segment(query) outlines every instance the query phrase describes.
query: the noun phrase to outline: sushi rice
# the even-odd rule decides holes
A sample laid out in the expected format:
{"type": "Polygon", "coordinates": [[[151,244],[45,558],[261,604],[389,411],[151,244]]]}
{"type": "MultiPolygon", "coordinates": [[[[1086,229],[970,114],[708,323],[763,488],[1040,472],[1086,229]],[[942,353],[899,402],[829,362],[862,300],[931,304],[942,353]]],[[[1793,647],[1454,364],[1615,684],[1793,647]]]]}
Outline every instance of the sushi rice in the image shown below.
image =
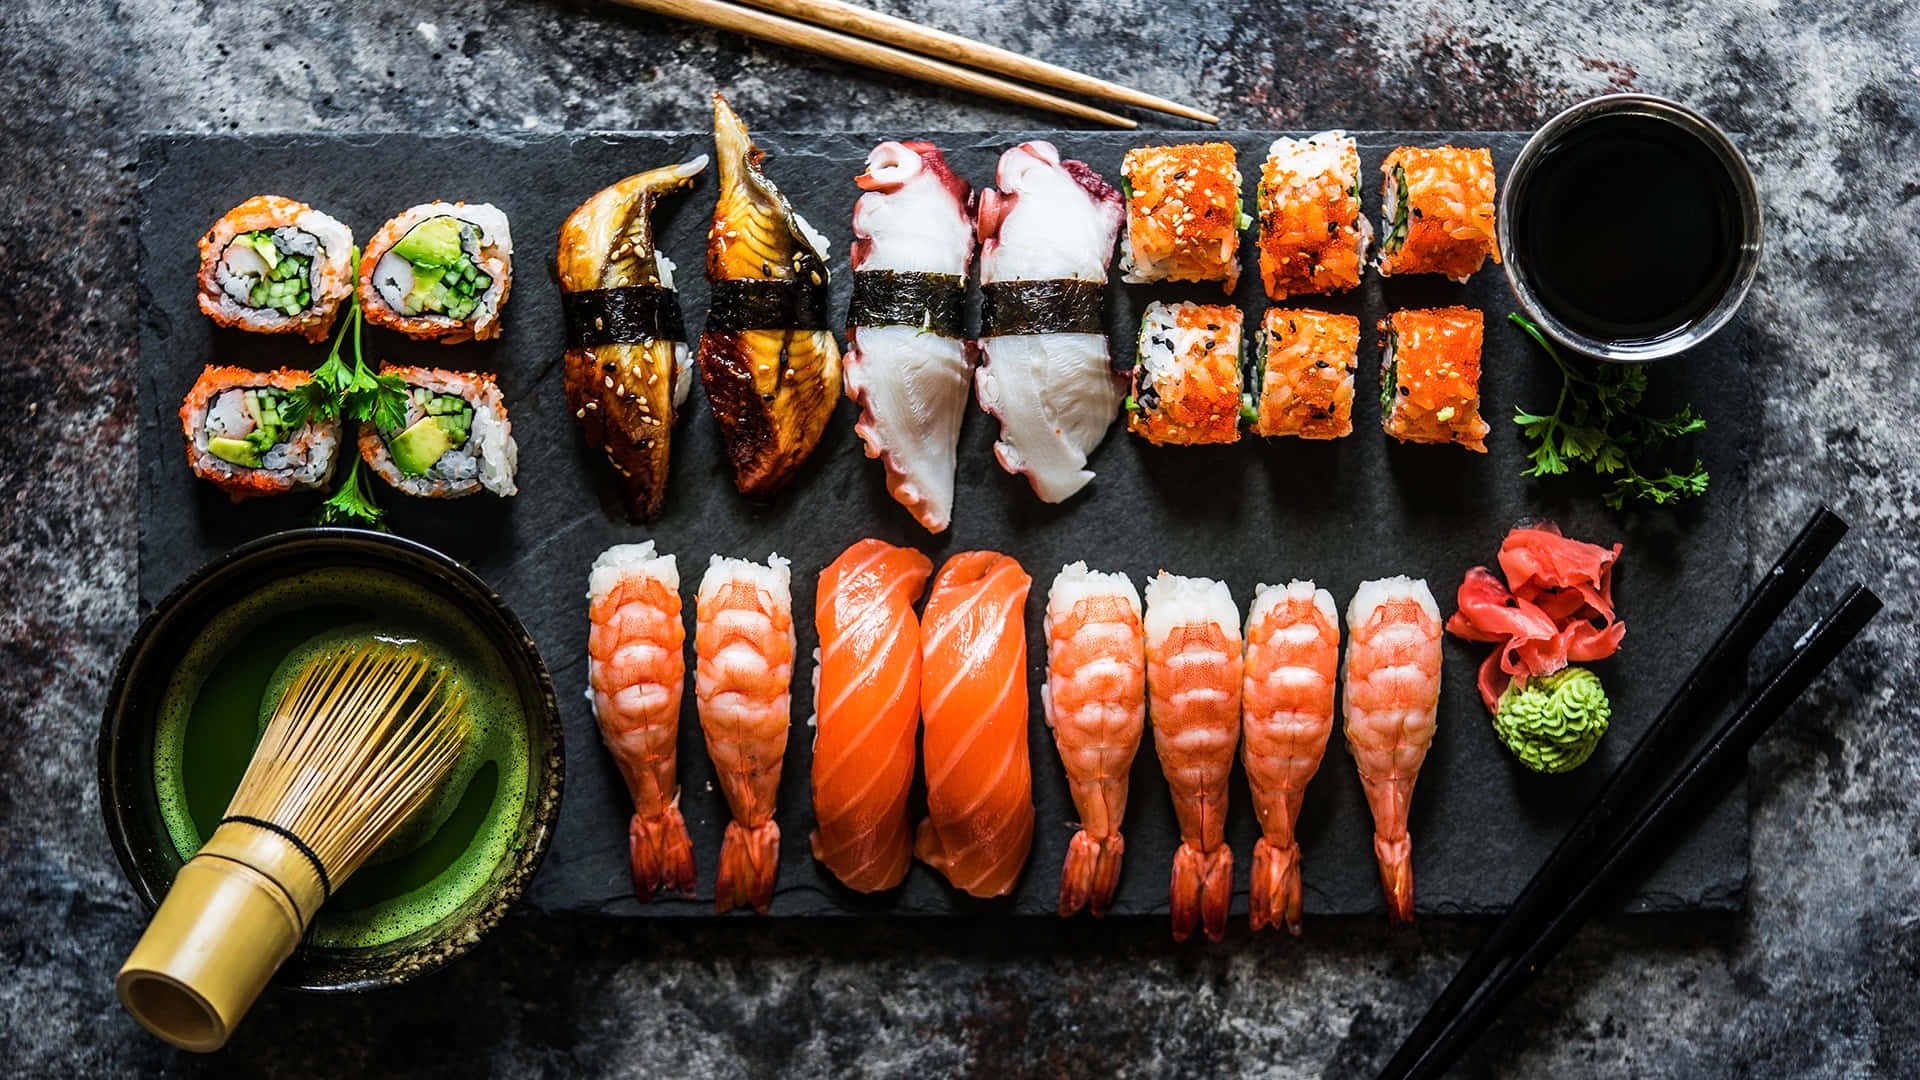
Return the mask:
{"type": "Polygon", "coordinates": [[[1359,193],[1360,162],[1355,141],[1343,131],[1325,131],[1307,139],[1279,138],[1271,145],[1258,186],[1259,260],[1264,290],[1270,299],[1281,300],[1293,295],[1343,291],[1357,286],[1374,230],[1362,211],[1359,193]]]}
{"type": "Polygon", "coordinates": [[[1491,257],[1496,264],[1501,261],[1495,230],[1496,181],[1490,150],[1449,147],[1432,148],[1400,147],[1392,151],[1382,164],[1382,235],[1377,268],[1383,277],[1398,274],[1440,274],[1463,285],[1491,257]]]}

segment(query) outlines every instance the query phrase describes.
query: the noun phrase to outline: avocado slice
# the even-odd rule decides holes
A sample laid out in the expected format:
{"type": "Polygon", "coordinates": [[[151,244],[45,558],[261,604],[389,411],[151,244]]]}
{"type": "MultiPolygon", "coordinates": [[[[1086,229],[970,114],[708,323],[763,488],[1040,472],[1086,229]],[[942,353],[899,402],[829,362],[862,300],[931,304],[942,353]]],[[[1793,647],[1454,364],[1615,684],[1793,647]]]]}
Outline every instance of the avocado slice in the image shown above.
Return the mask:
{"type": "Polygon", "coordinates": [[[261,464],[261,459],[253,444],[244,438],[235,438],[224,436],[213,436],[208,439],[207,449],[215,456],[230,463],[251,468],[258,468],[261,464]]]}
{"type": "Polygon", "coordinates": [[[407,311],[423,311],[438,310],[438,287],[445,272],[444,268],[427,265],[415,265],[412,284],[402,304],[407,311]]]}
{"type": "Polygon", "coordinates": [[[457,219],[445,215],[429,219],[415,226],[392,247],[393,252],[416,266],[450,267],[463,253],[461,242],[461,224],[457,219]]]}
{"type": "Polygon", "coordinates": [[[442,417],[425,416],[388,441],[388,450],[393,461],[403,474],[410,476],[424,475],[445,454],[456,445],[448,425],[442,417]]]}

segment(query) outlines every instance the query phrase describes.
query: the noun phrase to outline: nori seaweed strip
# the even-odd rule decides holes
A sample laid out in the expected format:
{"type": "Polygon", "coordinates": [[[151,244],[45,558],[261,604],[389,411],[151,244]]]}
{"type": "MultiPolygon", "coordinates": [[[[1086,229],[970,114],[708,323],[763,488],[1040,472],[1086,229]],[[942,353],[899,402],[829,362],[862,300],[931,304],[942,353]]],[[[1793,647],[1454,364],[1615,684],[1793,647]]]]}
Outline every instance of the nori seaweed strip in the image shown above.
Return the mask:
{"type": "Polygon", "coordinates": [[[726,279],[712,282],[710,306],[706,329],[720,331],[772,330],[821,330],[829,328],[826,287],[791,280],[771,279],[726,279]]]}
{"type": "Polygon", "coordinates": [[[987,283],[982,286],[981,337],[1059,333],[1105,333],[1102,312],[1105,287],[1103,282],[1073,279],[1056,279],[987,283]]]}
{"type": "Polygon", "coordinates": [[[855,272],[847,322],[850,327],[876,327],[900,325],[923,328],[941,337],[958,340],[966,338],[964,322],[965,279],[961,275],[878,270],[855,272]]]}
{"type": "Polygon", "coordinates": [[[587,348],[611,344],[639,344],[654,341],[683,342],[687,340],[676,291],[656,285],[637,285],[566,293],[562,296],[567,348],[587,348]]]}

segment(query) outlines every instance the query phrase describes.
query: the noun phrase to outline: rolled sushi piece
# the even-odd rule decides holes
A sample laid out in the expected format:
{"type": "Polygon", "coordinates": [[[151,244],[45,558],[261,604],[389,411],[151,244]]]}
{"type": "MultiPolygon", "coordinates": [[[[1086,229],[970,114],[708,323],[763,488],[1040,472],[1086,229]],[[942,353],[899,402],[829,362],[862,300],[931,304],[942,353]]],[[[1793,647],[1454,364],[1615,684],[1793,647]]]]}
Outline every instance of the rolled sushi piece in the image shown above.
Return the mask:
{"type": "Polygon", "coordinates": [[[207,366],[187,394],[179,411],[190,466],[195,475],[218,486],[237,502],[249,498],[325,488],[335,467],[341,434],[341,421],[306,418],[296,424],[291,392],[311,380],[308,372],[285,369],[266,373],[239,367],[207,366]]]}
{"type": "Polygon", "coordinates": [[[1122,193],[1126,200],[1126,238],[1120,263],[1124,281],[1138,283],[1165,281],[1219,281],[1230,294],[1238,281],[1240,230],[1252,223],[1245,216],[1235,150],[1229,143],[1210,143],[1136,148],[1127,152],[1122,163],[1122,193]]]}
{"type": "Polygon", "coordinates": [[[1129,430],[1155,444],[1204,444],[1237,442],[1241,415],[1242,314],[1236,306],[1154,302],[1147,307],[1139,336],[1138,357],[1132,373],[1132,392],[1126,403],[1129,430]]]}
{"type": "Polygon", "coordinates": [[[1351,418],[1360,329],[1358,318],[1351,315],[1275,307],[1265,313],[1256,365],[1249,370],[1247,392],[1253,416],[1252,431],[1259,436],[1290,436],[1319,440],[1348,436],[1353,430],[1351,418]]]}
{"type": "Polygon", "coordinates": [[[1489,149],[1467,149],[1448,146],[1433,149],[1402,146],[1392,151],[1383,163],[1382,232],[1378,268],[1383,277],[1398,274],[1440,274],[1462,284],[1491,257],[1496,264],[1501,261],[1495,230],[1495,174],[1489,149]]]}
{"type": "Polygon", "coordinates": [[[1382,374],[1383,429],[1401,442],[1457,444],[1479,453],[1486,453],[1483,439],[1490,429],[1479,413],[1479,387],[1484,316],[1476,309],[1457,306],[1447,308],[1397,311],[1377,325],[1386,334],[1382,374]]]}
{"type": "Polygon", "coordinates": [[[431,498],[459,498],[483,489],[503,497],[516,494],[517,450],[504,402],[493,375],[426,368],[384,365],[382,375],[397,376],[406,386],[407,401],[404,422],[392,428],[372,421],[361,425],[359,444],[361,456],[382,479],[405,494],[431,498]]]}
{"type": "Polygon", "coordinates": [[[1307,139],[1279,138],[1271,145],[1258,187],[1259,263],[1265,294],[1274,301],[1301,294],[1325,294],[1357,287],[1374,230],[1363,213],[1359,194],[1360,164],[1355,141],[1343,131],[1325,131],[1307,139]]]}
{"type": "Polygon", "coordinates": [[[500,312],[507,299],[511,282],[512,241],[507,216],[493,205],[435,202],[412,207],[384,224],[368,243],[361,258],[358,291],[366,321],[414,338],[450,344],[498,337],[500,312]]]}
{"type": "Polygon", "coordinates": [[[354,239],[346,225],[304,203],[278,195],[256,195],[218,219],[199,242],[198,306],[219,325],[259,333],[297,333],[313,343],[326,340],[340,305],[352,290],[351,253],[354,239]]]}

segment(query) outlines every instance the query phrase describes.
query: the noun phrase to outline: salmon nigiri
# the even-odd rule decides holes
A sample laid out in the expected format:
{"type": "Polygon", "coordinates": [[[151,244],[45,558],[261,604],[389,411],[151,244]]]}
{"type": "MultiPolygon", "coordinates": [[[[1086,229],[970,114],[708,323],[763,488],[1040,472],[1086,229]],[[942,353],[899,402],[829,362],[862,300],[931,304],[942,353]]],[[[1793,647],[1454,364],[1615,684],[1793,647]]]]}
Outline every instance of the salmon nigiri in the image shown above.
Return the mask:
{"type": "Polygon", "coordinates": [[[922,621],[922,704],[929,817],[919,826],[914,853],[960,889],[982,899],[1011,892],[1030,850],[1034,820],[1027,736],[1026,646],[1023,607],[1032,581],[1016,560],[1002,554],[981,551],[959,553],[948,560],[935,579],[922,621]]]}
{"type": "Polygon", "coordinates": [[[914,771],[921,688],[921,631],[913,609],[933,568],[928,557],[918,551],[867,538],[852,545],[820,574],[815,620],[821,645],[815,672],[815,727],[812,766],[813,799],[816,828],[811,838],[812,854],[848,887],[863,893],[896,887],[907,874],[912,846],[906,805],[914,771]]]}
{"type": "Polygon", "coordinates": [[[715,906],[720,913],[745,904],[764,914],[770,906],[778,864],[779,830],[773,817],[790,722],[790,684],[796,643],[792,617],[788,561],[774,554],[766,565],[714,555],[697,593],[696,696],[705,742],[733,817],[724,833],[717,876],[715,906]]]}
{"type": "Polygon", "coordinates": [[[1438,607],[1425,581],[1403,576],[1361,583],[1347,611],[1349,645],[1345,677],[1345,733],[1360,776],[1374,823],[1374,846],[1390,921],[1402,924],[1413,920],[1414,906],[1409,822],[1410,804],[1417,775],[1434,738],[1441,685],[1441,624],[1438,607]]]}
{"type": "Polygon", "coordinates": [[[1141,600],[1126,574],[1090,571],[1083,561],[1063,567],[1050,589],[1045,623],[1049,650],[1049,675],[1042,692],[1043,711],[1056,741],[1082,827],[1071,840],[1062,877],[1058,910],[1063,917],[1087,907],[1096,918],[1106,914],[1118,881],[1124,848],[1120,826],[1125,814],[1130,770],[1143,732],[1146,699],[1141,600]]]}
{"type": "Polygon", "coordinates": [[[1300,849],[1294,834],[1306,786],[1319,768],[1333,724],[1340,637],[1337,611],[1331,594],[1308,581],[1294,581],[1285,586],[1259,585],[1249,610],[1245,640],[1243,760],[1262,834],[1254,849],[1250,897],[1251,929],[1284,924],[1293,935],[1301,934],[1302,896],[1300,849]]]}
{"type": "Polygon", "coordinates": [[[1144,628],[1150,720],[1157,752],[1172,795],[1182,840],[1172,867],[1170,906],[1174,939],[1185,941],[1199,925],[1212,941],[1223,938],[1231,895],[1232,854],[1224,835],[1229,776],[1240,733],[1243,659],[1239,616],[1226,584],[1208,579],[1179,577],[1162,572],[1147,586],[1144,628]]]}
{"type": "Polygon", "coordinates": [[[634,894],[644,903],[661,887],[689,891],[694,887],[694,863],[689,835],[679,807],[676,753],[678,721],[685,680],[684,627],[675,556],[656,554],[652,541],[611,547],[594,562],[590,574],[589,682],[596,716],[604,740],[628,788],[635,810],[628,829],[634,894]]]}

